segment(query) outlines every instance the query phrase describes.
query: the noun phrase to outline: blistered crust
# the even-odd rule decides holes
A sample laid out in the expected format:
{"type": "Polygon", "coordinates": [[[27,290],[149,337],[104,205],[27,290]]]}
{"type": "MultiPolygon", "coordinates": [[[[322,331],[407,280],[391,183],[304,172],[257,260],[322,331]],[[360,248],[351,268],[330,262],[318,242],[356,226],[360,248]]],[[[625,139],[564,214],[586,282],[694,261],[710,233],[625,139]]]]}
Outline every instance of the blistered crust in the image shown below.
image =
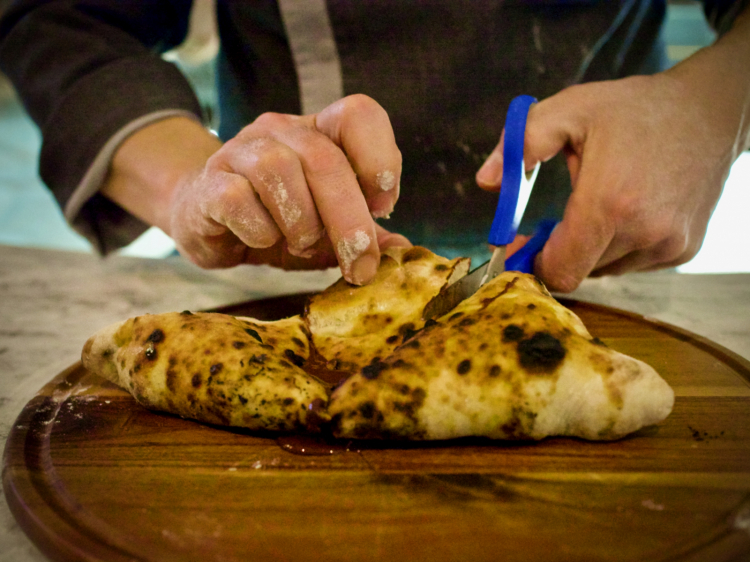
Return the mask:
{"type": "Polygon", "coordinates": [[[389,250],[372,285],[356,288],[340,280],[308,305],[305,319],[298,316],[273,322],[209,313],[175,313],[139,316],[102,330],[87,342],[82,355],[85,367],[123,386],[144,406],[215,424],[270,430],[293,431],[329,430],[337,437],[433,440],[479,435],[497,439],[540,439],[554,434],[596,440],[615,439],[662,420],[672,411],[674,392],[649,365],[610,349],[591,335],[575,314],[558,303],[536,277],[512,272],[504,273],[441,318],[422,322],[423,307],[447,284],[466,274],[468,260],[444,260],[422,248],[389,250]],[[329,399],[327,381],[332,384],[353,372],[353,376],[336,387],[329,399]]]}
{"type": "Polygon", "coordinates": [[[310,404],[327,402],[326,386],[302,369],[310,354],[309,341],[304,324],[299,316],[275,322],[267,322],[212,313],[193,313],[185,312],[138,316],[104,330],[91,338],[84,348],[82,359],[85,367],[106,377],[129,390],[138,402],[147,408],[164,411],[214,424],[269,430],[305,430],[310,404]]]}
{"type": "Polygon", "coordinates": [[[342,279],[311,299],[305,315],[315,348],[330,364],[332,369],[356,372],[375,358],[384,359],[402,342],[424,326],[422,315],[425,306],[442,288],[468,273],[469,260],[464,258],[451,260],[438,256],[423,247],[391,248],[384,251],[376,277],[370,284],[360,287],[353,286],[342,279]]]}
{"type": "Polygon", "coordinates": [[[484,436],[497,439],[541,439],[550,435],[566,435],[598,440],[619,438],[644,426],[660,422],[670,413],[674,398],[671,388],[646,364],[609,349],[590,336],[578,317],[554,300],[539,281],[532,276],[507,271],[471,297],[400,346],[385,360],[372,362],[334,391],[329,406],[335,436],[354,438],[446,439],[468,436],[484,436]]]}

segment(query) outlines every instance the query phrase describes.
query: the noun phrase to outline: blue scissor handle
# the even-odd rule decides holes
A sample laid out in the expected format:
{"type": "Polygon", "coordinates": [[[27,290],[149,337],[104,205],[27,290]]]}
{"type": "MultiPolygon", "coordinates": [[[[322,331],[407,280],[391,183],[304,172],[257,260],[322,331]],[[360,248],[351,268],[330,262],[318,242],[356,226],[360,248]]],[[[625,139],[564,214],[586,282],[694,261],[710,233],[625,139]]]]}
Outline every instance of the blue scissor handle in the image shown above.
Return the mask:
{"type": "Polygon", "coordinates": [[[553,219],[545,219],[538,223],[533,237],[527,241],[525,245],[506,259],[505,268],[508,271],[518,271],[533,274],[535,257],[542,249],[558,222],[553,219]]]}
{"type": "Polygon", "coordinates": [[[489,243],[496,246],[509,244],[515,238],[516,232],[513,221],[518,201],[522,175],[524,171],[523,158],[525,134],[527,116],[530,106],[537,101],[534,97],[527,95],[521,95],[512,100],[506,116],[504,138],[503,165],[503,174],[498,202],[495,215],[488,238],[489,243]]]}

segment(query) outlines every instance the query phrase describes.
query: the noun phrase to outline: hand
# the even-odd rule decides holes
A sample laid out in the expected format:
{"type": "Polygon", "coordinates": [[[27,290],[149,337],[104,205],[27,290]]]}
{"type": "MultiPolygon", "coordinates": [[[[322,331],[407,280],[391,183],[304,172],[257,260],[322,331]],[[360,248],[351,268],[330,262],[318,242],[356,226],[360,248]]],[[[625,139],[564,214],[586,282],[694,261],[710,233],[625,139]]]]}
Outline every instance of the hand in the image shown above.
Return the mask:
{"type": "Polygon", "coordinates": [[[264,114],[225,144],[209,158],[203,170],[178,190],[172,205],[171,232],[180,250],[202,267],[225,267],[245,263],[265,263],[289,269],[320,268],[339,264],[345,279],[356,284],[367,283],[374,275],[379,261],[380,249],[392,245],[409,245],[408,241],[379,227],[372,219],[390,214],[398,197],[401,161],[387,114],[377,103],[364,96],[350,96],[333,104],[318,114],[303,116],[264,114]]]}
{"type": "Polygon", "coordinates": [[[173,238],[180,252],[198,265],[208,268],[229,267],[243,263],[268,264],[287,269],[316,269],[339,265],[346,280],[356,284],[366,283],[375,275],[382,247],[411,245],[404,237],[388,232],[373,221],[390,213],[398,197],[402,161],[386,112],[367,96],[355,95],[339,100],[316,115],[300,116],[265,113],[224,145],[195,121],[180,117],[157,122],[136,132],[119,147],[102,193],[148,223],[159,227],[173,238]]]}
{"type": "MultiPolygon", "coordinates": [[[[722,127],[722,120],[713,115],[702,98],[683,80],[668,73],[658,75],[574,86],[533,106],[528,117],[525,144],[525,163],[529,168],[564,149],[572,181],[573,191],[562,220],[537,258],[534,271],[553,291],[573,291],[588,274],[603,275],[673,266],[689,261],[697,252],[705,235],[708,221],[718,199],[733,160],[735,136],[722,127]]],[[[502,141],[476,176],[483,188],[499,189],[502,172],[502,141]]]]}

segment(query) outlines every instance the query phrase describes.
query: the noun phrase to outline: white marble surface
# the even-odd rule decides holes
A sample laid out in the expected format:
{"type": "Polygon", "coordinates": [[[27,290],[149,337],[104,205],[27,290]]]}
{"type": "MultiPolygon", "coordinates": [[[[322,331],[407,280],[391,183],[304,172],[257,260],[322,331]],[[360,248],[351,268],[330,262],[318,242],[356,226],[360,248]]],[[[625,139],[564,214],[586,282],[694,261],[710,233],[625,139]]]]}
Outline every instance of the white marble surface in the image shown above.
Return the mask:
{"type": "MultiPolygon", "coordinates": [[[[78,360],[82,344],[91,333],[108,324],[141,313],[206,308],[274,295],[296,293],[322,289],[338,277],[337,272],[282,272],[265,267],[244,267],[218,272],[203,271],[180,259],[157,260],[117,257],[102,260],[90,254],[0,246],[0,439],[4,443],[12,423],[23,407],[43,385],[58,373],[78,360]]],[[[750,274],[722,275],[682,275],[670,271],[587,281],[572,297],[610,305],[674,324],[706,337],[750,360],[750,274]]],[[[0,503],[0,562],[21,562],[45,560],[16,524],[3,499],[0,503]]]]}

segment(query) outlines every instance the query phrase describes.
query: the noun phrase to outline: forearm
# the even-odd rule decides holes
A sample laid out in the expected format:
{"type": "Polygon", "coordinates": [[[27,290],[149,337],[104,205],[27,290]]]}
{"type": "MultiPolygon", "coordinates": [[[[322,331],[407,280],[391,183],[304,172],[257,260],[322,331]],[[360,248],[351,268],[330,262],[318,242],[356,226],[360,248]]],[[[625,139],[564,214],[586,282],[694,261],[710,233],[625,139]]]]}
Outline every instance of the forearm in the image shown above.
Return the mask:
{"type": "Polygon", "coordinates": [[[750,71],[747,66],[750,59],[750,5],[739,14],[730,30],[719,38],[716,43],[699,51],[665,73],[686,84],[690,92],[699,98],[702,107],[711,121],[710,128],[720,134],[717,141],[729,151],[732,161],[738,157],[741,152],[750,148],[750,71]]]}
{"type": "Polygon", "coordinates": [[[222,146],[221,141],[197,122],[187,118],[177,117],[159,121],[136,132],[123,142],[115,154],[106,180],[101,190],[102,194],[142,220],[171,234],[171,217],[170,212],[174,195],[178,189],[203,169],[208,158],[222,146]]]}

